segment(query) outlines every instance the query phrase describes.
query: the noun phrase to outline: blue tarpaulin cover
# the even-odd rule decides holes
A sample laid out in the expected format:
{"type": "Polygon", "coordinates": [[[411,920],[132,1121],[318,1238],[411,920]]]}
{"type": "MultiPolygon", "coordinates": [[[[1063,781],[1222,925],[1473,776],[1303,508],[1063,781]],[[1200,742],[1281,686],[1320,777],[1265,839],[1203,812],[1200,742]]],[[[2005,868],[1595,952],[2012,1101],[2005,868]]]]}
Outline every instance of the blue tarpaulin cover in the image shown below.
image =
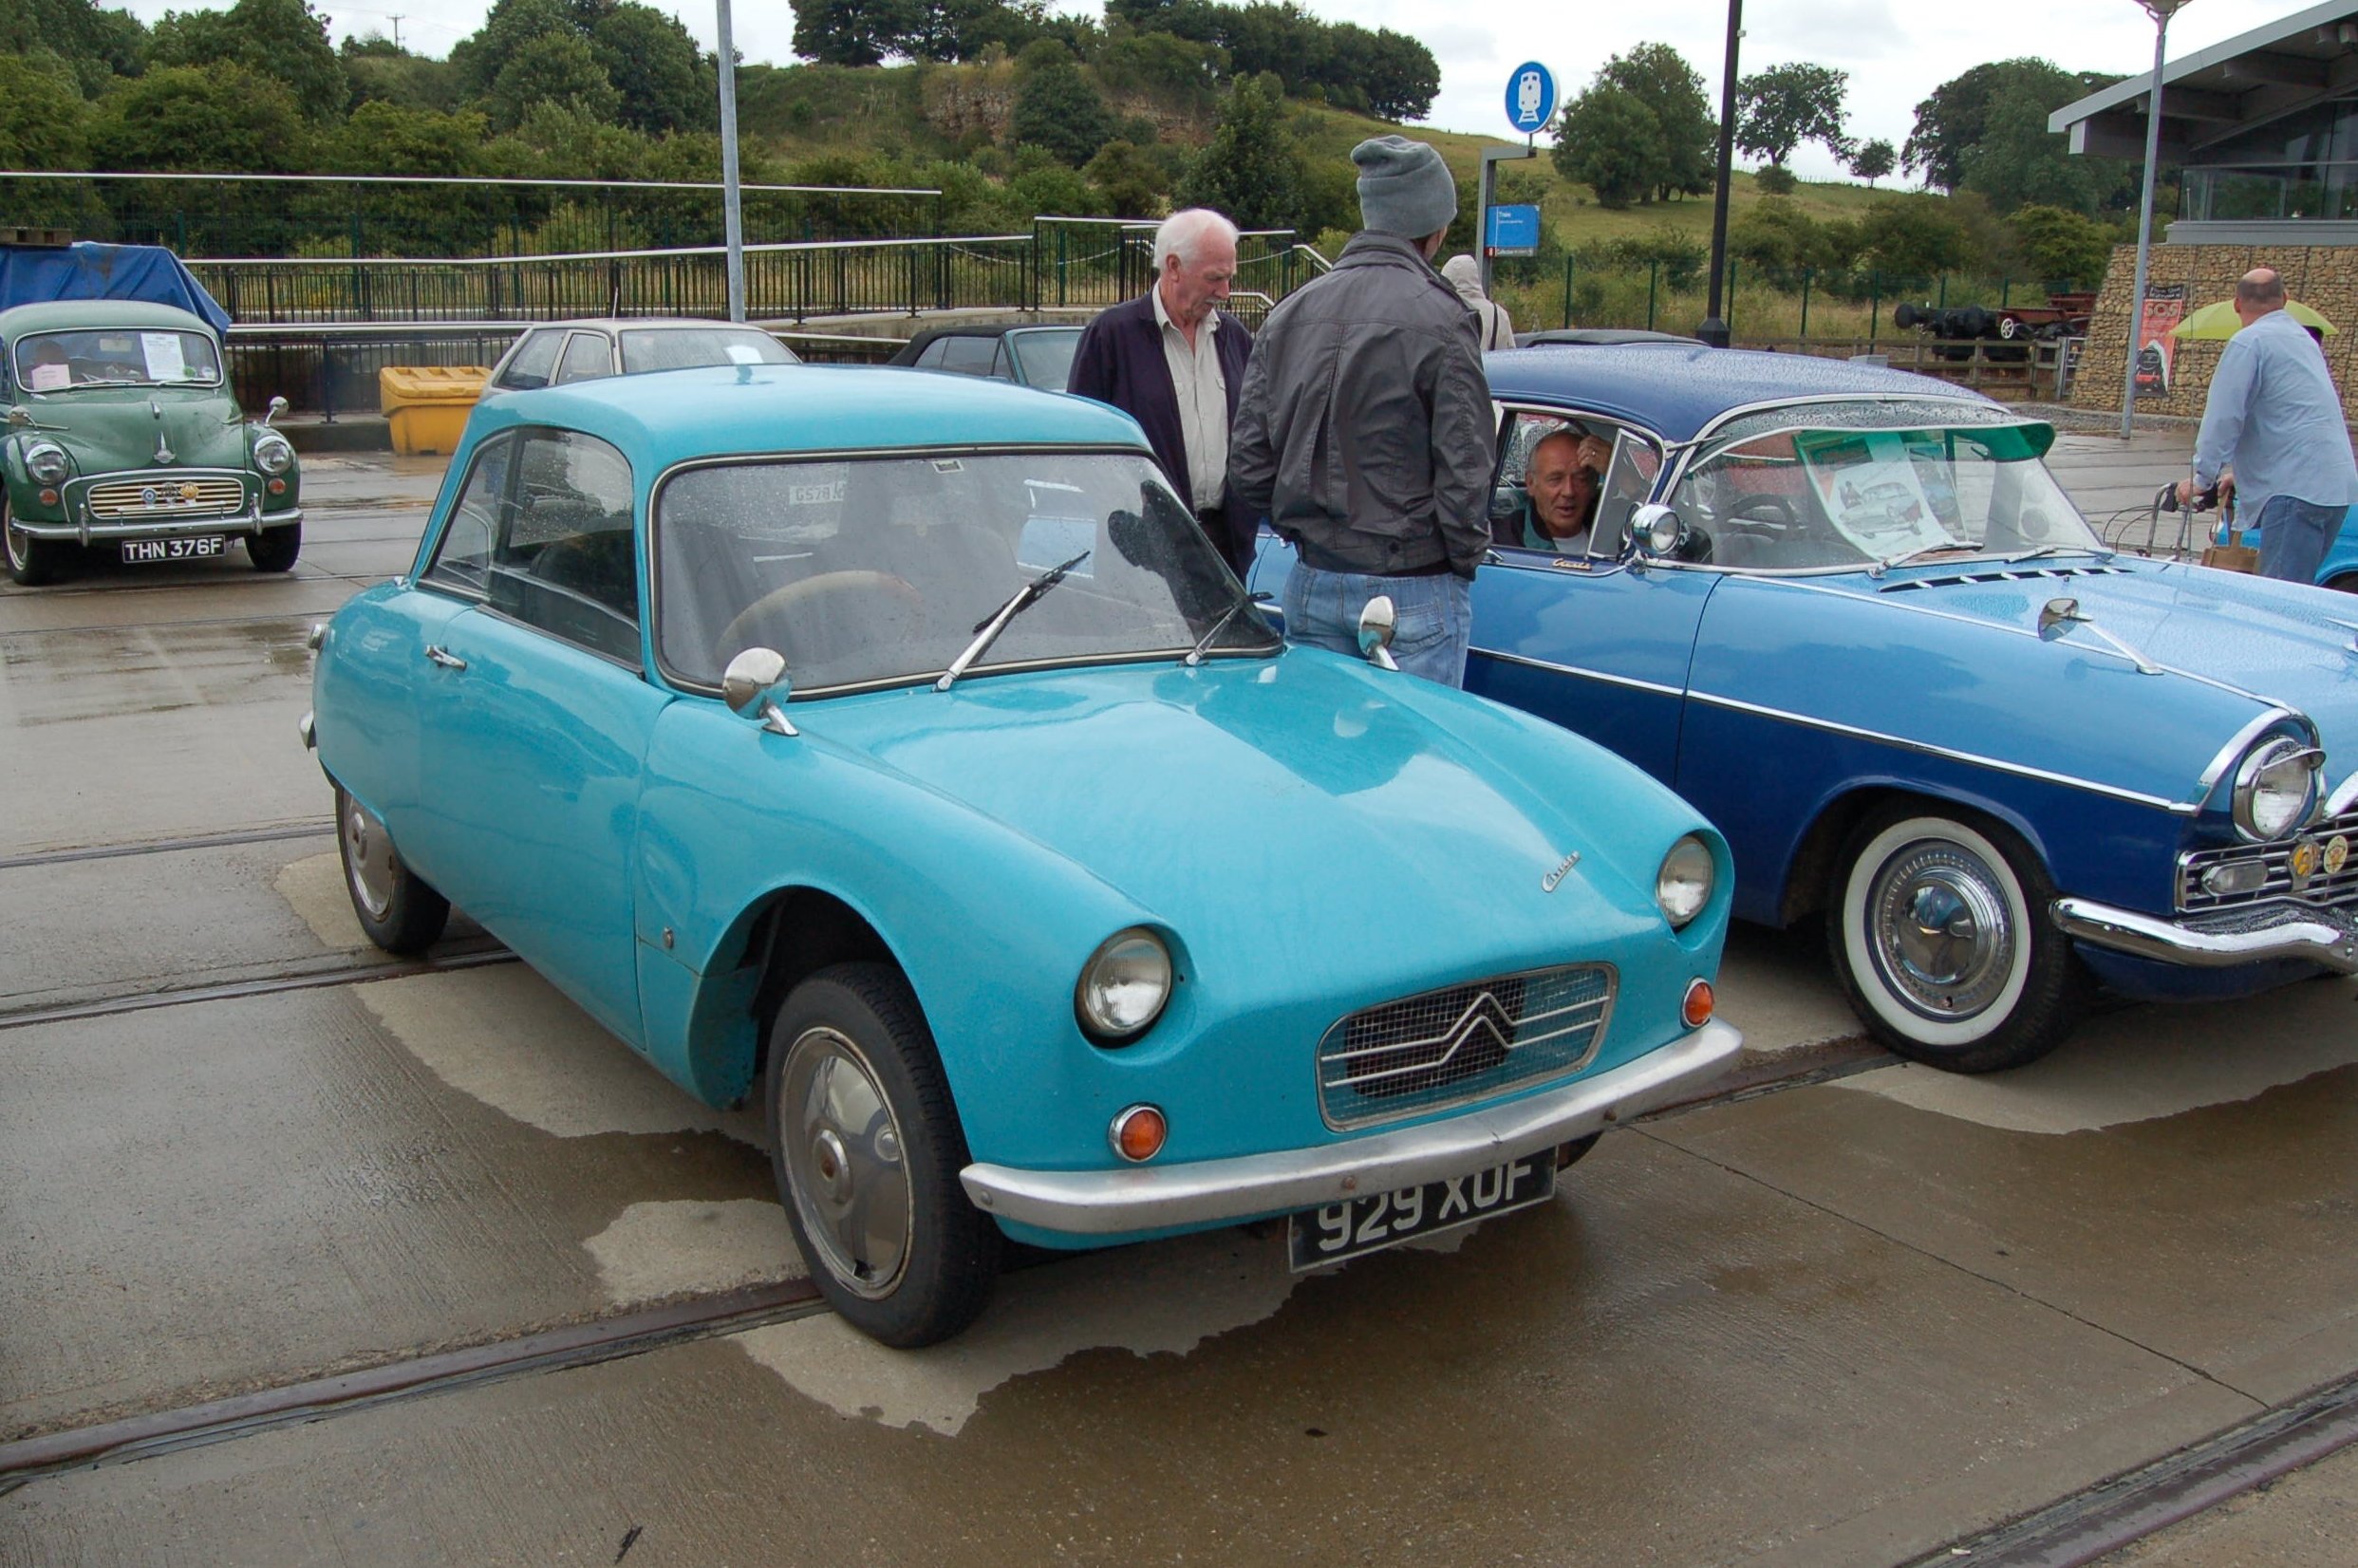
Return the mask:
{"type": "Polygon", "coordinates": [[[173,252],[162,247],[79,242],[64,247],[0,245],[0,309],[28,304],[74,299],[137,300],[166,305],[192,312],[208,321],[217,332],[228,330],[232,319],[173,252]]]}

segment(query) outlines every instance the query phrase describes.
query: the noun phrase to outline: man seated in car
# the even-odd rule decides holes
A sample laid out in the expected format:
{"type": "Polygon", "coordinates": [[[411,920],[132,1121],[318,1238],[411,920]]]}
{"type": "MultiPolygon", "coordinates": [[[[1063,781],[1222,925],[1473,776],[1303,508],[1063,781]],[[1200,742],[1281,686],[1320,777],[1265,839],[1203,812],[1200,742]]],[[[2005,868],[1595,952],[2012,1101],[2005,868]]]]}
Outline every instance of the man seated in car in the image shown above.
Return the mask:
{"type": "Polygon", "coordinates": [[[1526,503],[1522,514],[1494,523],[1494,543],[1502,547],[1539,550],[1562,555],[1585,555],[1602,491],[1602,474],[1610,459],[1610,447],[1600,439],[1568,424],[1543,437],[1530,450],[1525,472],[1526,503]]]}

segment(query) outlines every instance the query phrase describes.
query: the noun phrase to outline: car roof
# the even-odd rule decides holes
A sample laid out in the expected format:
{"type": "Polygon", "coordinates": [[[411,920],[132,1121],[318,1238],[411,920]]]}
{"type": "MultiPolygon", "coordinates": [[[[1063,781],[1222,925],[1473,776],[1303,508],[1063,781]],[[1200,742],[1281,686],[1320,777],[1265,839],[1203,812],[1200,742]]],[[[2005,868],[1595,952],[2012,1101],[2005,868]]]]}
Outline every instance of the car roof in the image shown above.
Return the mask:
{"type": "Polygon", "coordinates": [[[1945,381],[1880,366],[1805,355],[1646,342],[1628,345],[1540,345],[1488,353],[1484,364],[1492,393],[1497,399],[1563,402],[1639,424],[1675,442],[1689,439],[1732,409],[1820,397],[1888,397],[1935,398],[1989,404],[1992,401],[1945,381]]]}
{"type": "Polygon", "coordinates": [[[213,337],[212,329],[201,318],[174,307],[142,301],[80,299],[29,304],[0,311],[0,336],[12,337],[27,333],[59,329],[123,327],[167,327],[197,331],[213,337]]]}
{"type": "Polygon", "coordinates": [[[589,317],[530,323],[528,331],[577,328],[602,329],[606,331],[639,330],[737,328],[766,333],[769,329],[755,323],[696,317],[589,317]]]}
{"type": "Polygon", "coordinates": [[[1521,336],[1519,346],[1563,345],[1604,345],[1642,343],[1676,343],[1694,344],[1702,341],[1693,336],[1638,328],[1571,327],[1540,329],[1521,336]]]}
{"type": "Polygon", "coordinates": [[[671,463],[705,456],[1037,445],[1147,448],[1136,421],[1111,406],[989,380],[889,367],[763,364],[671,370],[593,379],[559,386],[511,392],[478,405],[475,428],[481,433],[518,424],[556,425],[608,439],[632,459],[643,483],[671,463]]]}

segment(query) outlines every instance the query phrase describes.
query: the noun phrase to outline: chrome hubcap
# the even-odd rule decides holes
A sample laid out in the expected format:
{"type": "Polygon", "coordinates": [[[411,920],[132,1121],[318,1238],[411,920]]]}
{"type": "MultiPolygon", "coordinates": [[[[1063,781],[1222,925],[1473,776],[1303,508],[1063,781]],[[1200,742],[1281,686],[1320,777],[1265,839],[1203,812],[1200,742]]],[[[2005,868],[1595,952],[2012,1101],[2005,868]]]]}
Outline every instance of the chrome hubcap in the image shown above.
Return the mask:
{"type": "Polygon", "coordinates": [[[872,1299],[889,1295],[899,1282],[907,1259],[914,1215],[898,1125],[865,1056],[852,1040],[834,1029],[818,1025],[792,1042],[782,1074],[777,1131],[794,1199],[808,1240],[818,1256],[811,1260],[854,1295],[872,1299]]]}
{"type": "Polygon", "coordinates": [[[395,865],[390,842],[380,821],[355,801],[346,798],[340,828],[348,882],[353,896],[371,920],[383,920],[389,907],[395,881],[395,865]]]}
{"type": "Polygon", "coordinates": [[[1931,1017],[1953,1020],[1974,1017],[1992,1004],[2013,968],[2017,937],[1997,877],[1978,856],[1956,844],[1935,841],[1911,846],[1884,865],[1875,880],[1866,910],[1878,968],[1887,984],[1905,1003],[1931,1017]]]}

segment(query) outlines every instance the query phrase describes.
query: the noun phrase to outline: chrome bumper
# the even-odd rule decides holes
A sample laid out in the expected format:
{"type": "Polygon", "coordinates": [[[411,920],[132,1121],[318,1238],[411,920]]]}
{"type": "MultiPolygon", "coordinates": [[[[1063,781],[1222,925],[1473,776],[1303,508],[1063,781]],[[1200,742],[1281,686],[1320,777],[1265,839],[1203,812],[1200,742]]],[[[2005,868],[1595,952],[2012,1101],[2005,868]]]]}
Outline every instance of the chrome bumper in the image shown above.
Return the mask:
{"type": "Polygon", "coordinates": [[[2358,974],[2358,918],[2347,911],[2290,905],[2263,905],[2237,911],[2236,922],[2180,923],[2070,897],[2055,902],[2051,914],[2058,927],[2076,940],[2130,955],[2191,967],[2228,967],[2278,960],[2303,960],[2342,975],[2358,974]]]}
{"type": "Polygon", "coordinates": [[[256,509],[237,513],[197,517],[162,515],[122,522],[47,522],[15,519],[15,530],[37,539],[69,541],[85,546],[99,542],[218,534],[256,534],[264,530],[303,521],[303,511],[298,507],[277,512],[266,512],[256,509]]]}
{"type": "Polygon", "coordinates": [[[1577,1139],[1680,1098],[1727,1071],[1742,1047],[1734,1027],[1715,1021],[1630,1063],[1543,1093],[1438,1122],[1300,1149],[1190,1163],[1081,1171],[1038,1171],[980,1163],[964,1167],[960,1178],[976,1206],[999,1218],[1058,1233],[1116,1235],[1235,1220],[1314,1207],[1360,1194],[1392,1190],[1468,1173],[1577,1139]]]}

